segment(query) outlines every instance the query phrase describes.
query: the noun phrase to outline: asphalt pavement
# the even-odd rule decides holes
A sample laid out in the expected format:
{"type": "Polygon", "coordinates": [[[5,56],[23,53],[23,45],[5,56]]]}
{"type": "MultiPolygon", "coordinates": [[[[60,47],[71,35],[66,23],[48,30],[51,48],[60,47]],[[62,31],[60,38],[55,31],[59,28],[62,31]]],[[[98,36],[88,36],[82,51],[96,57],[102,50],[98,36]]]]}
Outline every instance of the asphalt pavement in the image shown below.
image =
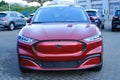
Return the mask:
{"type": "Polygon", "coordinates": [[[111,31],[111,21],[106,21],[105,28],[106,29],[102,30],[103,38],[104,51],[103,62],[104,63],[103,68],[100,72],[88,71],[83,71],[79,70],[75,71],[41,71],[37,72],[35,71],[31,73],[22,74],[19,70],[18,65],[17,59],[16,46],[17,40],[17,36],[20,30],[21,29],[17,29],[13,31],[8,31],[6,28],[5,30],[3,29],[0,30],[0,80],[120,80],[120,62],[119,64],[120,58],[120,31],[112,32],[111,31]]]}

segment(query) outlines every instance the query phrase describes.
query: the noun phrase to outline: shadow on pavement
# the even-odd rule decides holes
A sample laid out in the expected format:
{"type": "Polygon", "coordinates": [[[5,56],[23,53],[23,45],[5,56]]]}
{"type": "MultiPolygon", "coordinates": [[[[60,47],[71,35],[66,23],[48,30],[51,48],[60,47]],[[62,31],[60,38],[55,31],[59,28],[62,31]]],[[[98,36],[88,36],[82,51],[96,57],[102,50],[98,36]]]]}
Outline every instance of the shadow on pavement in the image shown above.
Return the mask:
{"type": "MultiPolygon", "coordinates": [[[[7,28],[0,28],[0,31],[11,31],[7,28]]],[[[18,28],[15,28],[13,31],[15,30],[22,29],[22,27],[18,28]]]]}

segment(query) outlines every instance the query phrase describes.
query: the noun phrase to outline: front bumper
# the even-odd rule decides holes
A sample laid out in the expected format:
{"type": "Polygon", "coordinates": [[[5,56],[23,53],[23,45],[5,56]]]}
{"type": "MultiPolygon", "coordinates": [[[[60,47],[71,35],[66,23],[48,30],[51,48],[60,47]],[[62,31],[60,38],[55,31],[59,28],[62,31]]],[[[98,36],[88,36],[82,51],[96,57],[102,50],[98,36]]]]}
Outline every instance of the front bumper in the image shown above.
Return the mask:
{"type": "MultiPolygon", "coordinates": [[[[84,42],[81,44],[84,44],[83,49],[82,47],[81,51],[75,53],[59,54],[61,53],[55,54],[56,53],[52,54],[53,53],[49,54],[50,52],[49,50],[46,51],[49,52],[49,53],[43,54],[45,53],[40,53],[40,51],[36,52],[35,48],[29,44],[24,44],[20,42],[18,42],[18,56],[20,67],[29,69],[38,70],[72,70],[85,69],[94,67],[99,65],[102,64],[102,51],[103,53],[102,44],[102,40],[100,40],[95,42],[89,43],[85,42],[85,45],[84,42]]],[[[77,49],[73,49],[74,51],[79,50],[77,49]]],[[[46,48],[48,49],[50,48],[46,48]]]]}
{"type": "Polygon", "coordinates": [[[82,60],[73,61],[69,61],[65,62],[66,61],[62,62],[51,62],[37,61],[31,58],[25,56],[21,56],[20,59],[20,67],[33,70],[76,70],[87,69],[95,67],[102,64],[102,59],[100,54],[95,54],[97,55],[92,55],[82,60]]]}
{"type": "Polygon", "coordinates": [[[114,20],[113,19],[112,24],[118,25],[119,24],[120,26],[120,20],[114,20]]]}

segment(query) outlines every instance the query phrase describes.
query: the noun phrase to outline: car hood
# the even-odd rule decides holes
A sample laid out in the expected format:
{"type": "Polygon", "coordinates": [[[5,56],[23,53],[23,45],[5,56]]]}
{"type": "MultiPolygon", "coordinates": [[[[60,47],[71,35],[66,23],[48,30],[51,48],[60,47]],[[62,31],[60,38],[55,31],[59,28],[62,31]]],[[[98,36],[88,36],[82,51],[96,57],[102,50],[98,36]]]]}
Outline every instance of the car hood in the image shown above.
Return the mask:
{"type": "Polygon", "coordinates": [[[95,25],[82,23],[73,23],[75,24],[67,23],[50,23],[52,24],[48,23],[44,23],[40,24],[32,24],[25,27],[21,30],[20,34],[24,36],[38,40],[49,40],[64,39],[71,39],[78,40],[89,37],[90,36],[94,35],[99,32],[99,30],[95,25]]]}

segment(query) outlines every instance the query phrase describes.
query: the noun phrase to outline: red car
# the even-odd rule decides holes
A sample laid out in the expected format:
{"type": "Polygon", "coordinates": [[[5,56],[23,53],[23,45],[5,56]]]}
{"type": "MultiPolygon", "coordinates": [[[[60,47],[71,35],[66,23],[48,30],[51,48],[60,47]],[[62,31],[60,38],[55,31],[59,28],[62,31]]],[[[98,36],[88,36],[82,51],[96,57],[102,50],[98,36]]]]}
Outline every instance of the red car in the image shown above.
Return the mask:
{"type": "Polygon", "coordinates": [[[23,72],[28,72],[32,70],[74,70],[89,69],[97,71],[100,71],[102,67],[102,62],[103,51],[102,38],[101,33],[99,29],[96,25],[92,24],[87,14],[82,7],[75,5],[51,5],[44,7],[40,7],[36,12],[31,23],[31,25],[29,25],[23,28],[20,32],[18,36],[17,47],[18,58],[20,70],[23,72]]]}

